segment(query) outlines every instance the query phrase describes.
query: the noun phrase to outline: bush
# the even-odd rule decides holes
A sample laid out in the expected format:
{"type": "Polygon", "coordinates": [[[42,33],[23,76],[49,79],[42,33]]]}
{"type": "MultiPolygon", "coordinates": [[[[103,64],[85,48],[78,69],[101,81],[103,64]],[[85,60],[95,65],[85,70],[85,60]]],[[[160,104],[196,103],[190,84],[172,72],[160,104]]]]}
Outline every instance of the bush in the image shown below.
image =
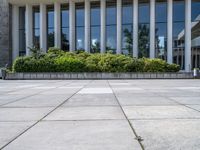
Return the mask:
{"type": "Polygon", "coordinates": [[[85,64],[83,62],[76,58],[72,58],[63,56],[64,57],[60,57],[55,60],[56,67],[56,71],[59,72],[81,72],[85,71],[85,64]]]}
{"type": "MultiPolygon", "coordinates": [[[[173,64],[169,64],[165,61],[160,59],[152,59],[144,58],[138,59],[127,56],[108,53],[102,54],[98,53],[94,54],[91,54],[84,52],[79,51],[75,53],[69,52],[65,52],[61,50],[54,48],[50,48],[47,54],[43,54],[37,53],[32,53],[32,56],[26,57],[19,57],[14,61],[12,70],[15,72],[178,72],[180,69],[179,65],[173,64]]],[[[38,51],[34,49],[35,52],[39,52],[38,51]]]]}

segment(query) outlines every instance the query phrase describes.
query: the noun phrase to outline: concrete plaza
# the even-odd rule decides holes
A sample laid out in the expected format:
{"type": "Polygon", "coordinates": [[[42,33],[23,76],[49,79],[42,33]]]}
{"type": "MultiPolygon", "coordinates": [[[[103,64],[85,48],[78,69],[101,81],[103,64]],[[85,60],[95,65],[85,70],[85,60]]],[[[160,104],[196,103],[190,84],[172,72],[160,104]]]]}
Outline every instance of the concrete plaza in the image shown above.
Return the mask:
{"type": "Polygon", "coordinates": [[[0,80],[0,149],[7,150],[143,150],[200,150],[200,80],[82,80],[30,81],[6,81],[0,80]]]}

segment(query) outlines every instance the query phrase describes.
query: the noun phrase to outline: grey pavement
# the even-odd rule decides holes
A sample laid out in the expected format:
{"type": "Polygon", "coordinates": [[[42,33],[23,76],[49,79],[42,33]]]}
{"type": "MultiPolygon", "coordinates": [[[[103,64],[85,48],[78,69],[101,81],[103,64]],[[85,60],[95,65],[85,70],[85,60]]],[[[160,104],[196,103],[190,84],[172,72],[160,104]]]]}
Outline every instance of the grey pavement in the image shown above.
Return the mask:
{"type": "Polygon", "coordinates": [[[61,80],[38,80],[32,81],[28,80],[24,81],[23,80],[7,81],[0,80],[0,149],[7,150],[200,150],[200,80],[61,80]]]}

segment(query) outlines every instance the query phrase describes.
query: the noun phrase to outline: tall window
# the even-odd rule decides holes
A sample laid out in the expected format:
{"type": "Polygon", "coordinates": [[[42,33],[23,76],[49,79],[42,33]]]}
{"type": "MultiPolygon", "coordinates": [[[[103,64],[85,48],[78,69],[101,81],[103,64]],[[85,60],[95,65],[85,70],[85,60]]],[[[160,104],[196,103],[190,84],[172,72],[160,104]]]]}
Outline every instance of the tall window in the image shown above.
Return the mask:
{"type": "Polygon", "coordinates": [[[76,3],[76,50],[84,50],[84,3],[76,3]]]}
{"type": "Polygon", "coordinates": [[[165,0],[156,0],[156,21],[155,38],[155,51],[156,57],[162,59],[167,60],[167,1],[165,0]]]}
{"type": "Polygon", "coordinates": [[[138,7],[139,14],[138,23],[139,21],[138,30],[138,49],[139,47],[138,56],[139,58],[144,57],[149,57],[150,43],[149,44],[150,40],[150,36],[149,38],[150,32],[150,7],[149,0],[143,0],[139,1],[139,9],[138,7]]]}
{"type": "Polygon", "coordinates": [[[122,53],[126,55],[132,55],[133,53],[132,48],[133,50],[133,40],[132,36],[133,28],[133,5],[132,0],[124,0],[122,3],[122,53]]]}
{"type": "Polygon", "coordinates": [[[25,7],[19,7],[19,56],[27,55],[26,54],[26,49],[25,34],[25,7]]]}
{"type": "Polygon", "coordinates": [[[182,70],[184,69],[184,58],[185,40],[185,2],[182,0],[174,0],[173,5],[173,61],[174,63],[179,64],[182,70]]]}
{"type": "Polygon", "coordinates": [[[33,7],[33,44],[36,48],[40,48],[40,14],[39,7],[33,7]]]}
{"type": "Polygon", "coordinates": [[[100,52],[100,2],[91,2],[91,40],[90,42],[91,46],[90,50],[91,48],[91,53],[95,53],[100,52]]]}
{"type": "Polygon", "coordinates": [[[69,51],[69,9],[68,5],[61,5],[61,46],[62,50],[69,51]]]}
{"type": "Polygon", "coordinates": [[[192,39],[191,43],[192,51],[192,67],[195,68],[200,68],[200,0],[192,0],[192,17],[191,15],[192,21],[192,33],[191,37],[192,39]]]}
{"type": "Polygon", "coordinates": [[[47,6],[47,48],[54,47],[54,6],[47,6]]]}
{"type": "Polygon", "coordinates": [[[116,53],[116,18],[117,20],[116,13],[116,0],[106,0],[106,51],[113,51],[111,52],[116,53]]]}

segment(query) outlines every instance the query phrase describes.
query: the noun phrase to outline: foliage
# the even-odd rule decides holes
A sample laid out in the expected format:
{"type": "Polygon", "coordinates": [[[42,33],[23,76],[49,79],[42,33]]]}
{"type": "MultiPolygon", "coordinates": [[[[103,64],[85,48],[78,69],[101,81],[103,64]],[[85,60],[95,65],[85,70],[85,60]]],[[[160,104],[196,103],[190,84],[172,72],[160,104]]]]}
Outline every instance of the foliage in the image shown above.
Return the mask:
{"type": "Polygon", "coordinates": [[[144,58],[138,59],[123,55],[114,54],[108,53],[101,54],[99,53],[91,54],[84,52],[80,51],[75,53],[71,52],[65,52],[59,49],[55,48],[50,48],[48,52],[45,54],[40,53],[41,51],[34,50],[29,57],[18,57],[15,61],[12,68],[14,72],[177,72],[180,70],[180,66],[175,64],[169,64],[165,61],[160,59],[152,59],[144,58]]]}

